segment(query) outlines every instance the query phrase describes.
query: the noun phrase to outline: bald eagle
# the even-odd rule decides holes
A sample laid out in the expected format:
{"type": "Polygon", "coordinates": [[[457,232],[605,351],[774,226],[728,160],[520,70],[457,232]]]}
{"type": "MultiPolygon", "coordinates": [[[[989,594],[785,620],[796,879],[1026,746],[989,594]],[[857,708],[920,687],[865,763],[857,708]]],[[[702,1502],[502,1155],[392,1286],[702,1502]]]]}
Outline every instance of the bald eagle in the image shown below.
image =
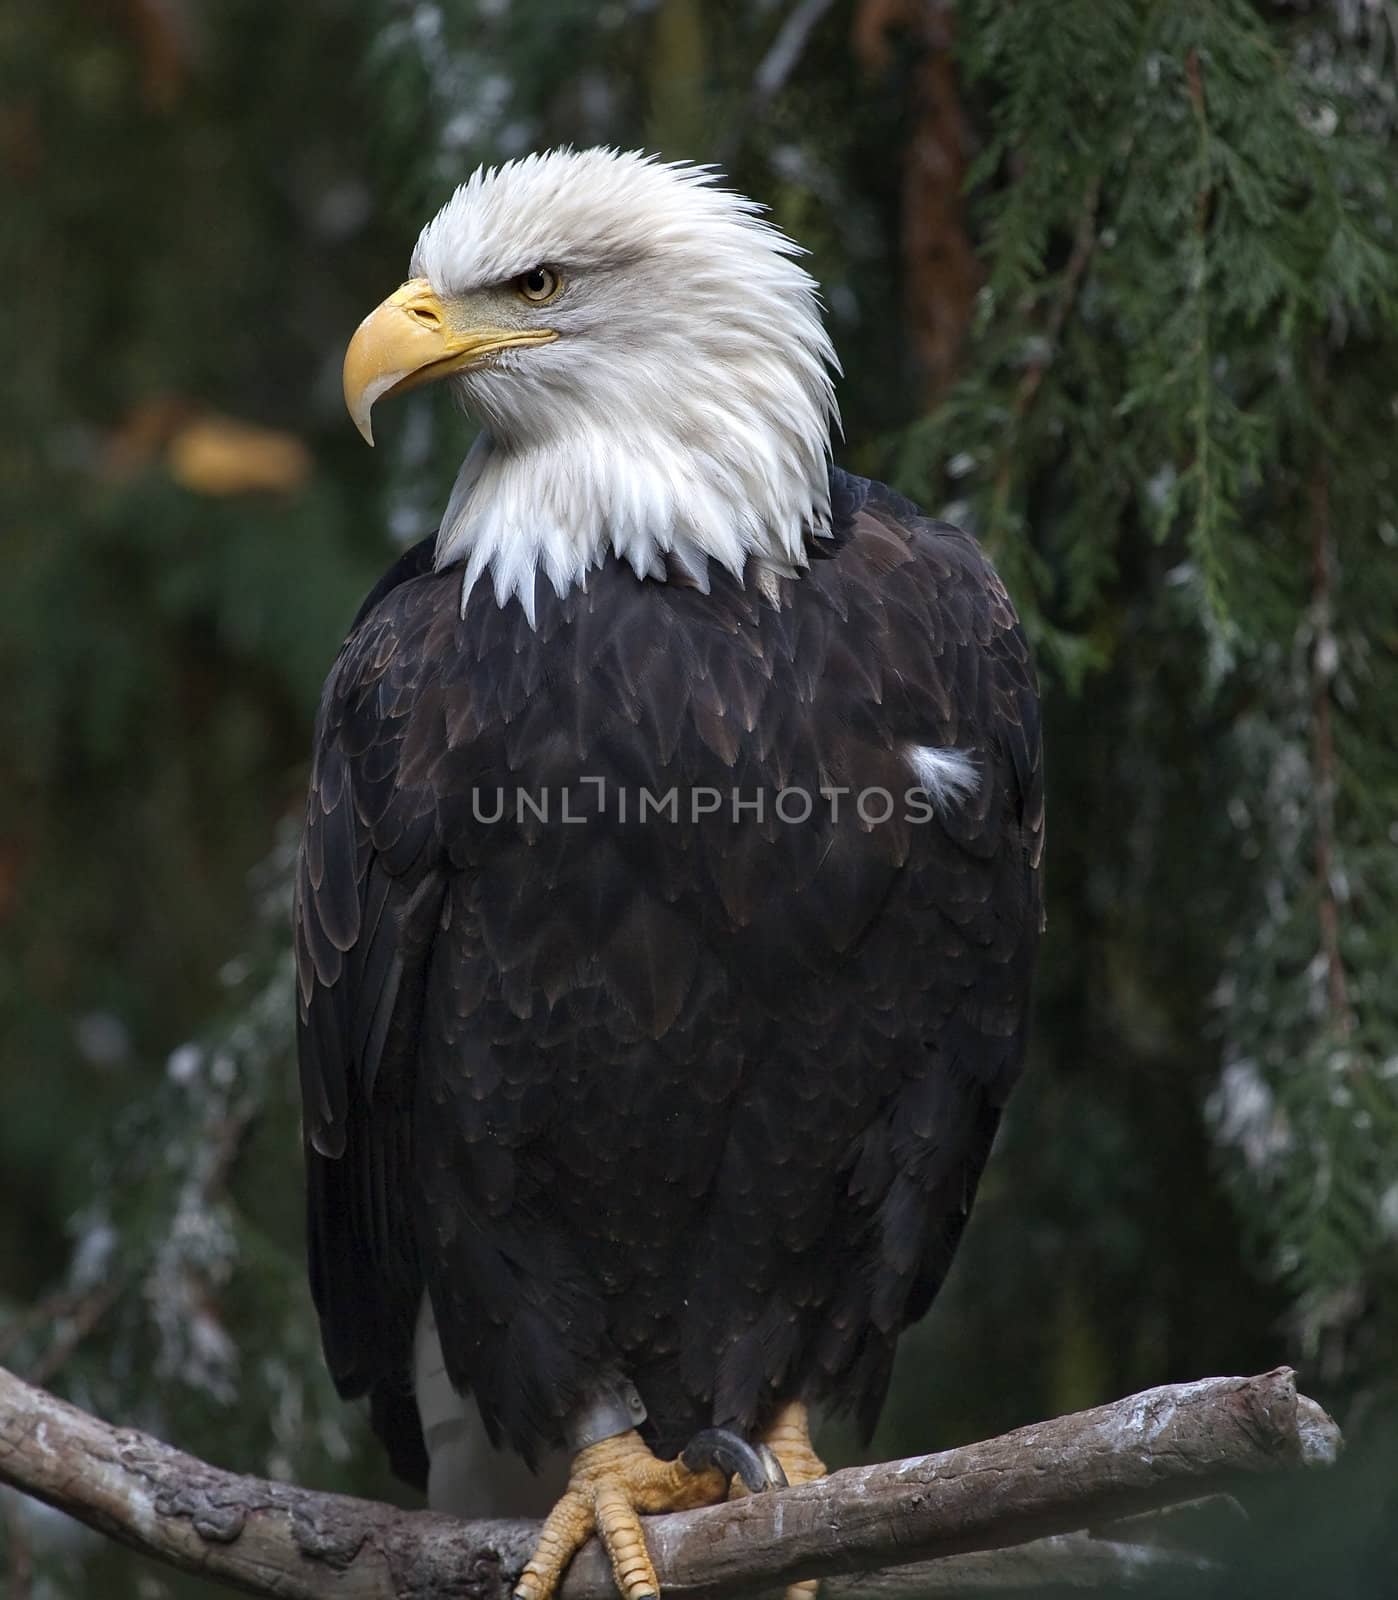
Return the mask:
{"type": "Polygon", "coordinates": [[[552,152],[475,173],[421,233],[407,281],[360,325],[344,359],[345,402],[366,439],[375,401],[440,377],[481,424],[434,537],[403,555],[368,596],[329,675],[319,713],[295,913],[312,1289],[331,1373],[344,1396],[363,1396],[400,1472],[424,1483],[451,1437],[440,1416],[471,1397],[491,1438],[531,1463],[554,1448],[572,1452],[570,1478],[517,1589],[523,1600],[548,1600],[579,1544],[600,1531],[627,1600],[657,1593],[636,1514],[720,1500],[735,1473],[753,1490],[819,1475],[806,1407],[851,1407],[867,1431],[881,1410],[899,1332],[925,1312],[948,1270],[1023,1053],[1040,896],[1043,795],[1038,703],[1026,639],[1001,582],[973,538],[831,464],[835,357],[797,247],[706,169],[609,151],[552,152]]]}

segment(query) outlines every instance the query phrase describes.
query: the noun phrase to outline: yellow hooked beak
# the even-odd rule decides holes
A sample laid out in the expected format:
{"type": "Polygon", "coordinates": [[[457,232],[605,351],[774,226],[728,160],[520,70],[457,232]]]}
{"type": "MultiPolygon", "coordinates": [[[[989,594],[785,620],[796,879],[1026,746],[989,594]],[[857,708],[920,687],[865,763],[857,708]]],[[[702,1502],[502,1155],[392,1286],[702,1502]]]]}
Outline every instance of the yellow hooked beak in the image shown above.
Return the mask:
{"type": "Polygon", "coordinates": [[[482,325],[472,317],[470,301],[443,304],[426,279],[414,279],[402,285],[358,326],[346,352],[343,370],[344,397],[349,414],[367,443],[372,444],[371,412],[375,402],[385,394],[402,392],[472,366],[501,349],[552,342],[558,335],[553,329],[482,325]]]}

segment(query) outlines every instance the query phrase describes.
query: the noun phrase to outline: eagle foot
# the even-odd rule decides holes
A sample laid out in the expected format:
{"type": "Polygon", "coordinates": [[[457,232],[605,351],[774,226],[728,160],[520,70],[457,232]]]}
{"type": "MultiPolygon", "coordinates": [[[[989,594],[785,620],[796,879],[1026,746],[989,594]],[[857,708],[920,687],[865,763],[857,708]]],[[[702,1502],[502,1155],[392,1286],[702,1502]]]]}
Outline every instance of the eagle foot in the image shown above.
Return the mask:
{"type": "MultiPolygon", "coordinates": [[[[784,1486],[808,1483],[825,1476],[828,1470],[822,1459],[816,1454],[811,1440],[808,1409],[804,1402],[792,1401],[782,1406],[772,1419],[755,1448],[761,1454],[774,1458],[784,1486]]],[[[810,1579],[791,1584],[785,1589],[784,1600],[816,1600],[820,1580],[810,1579]]],[[[734,1481],[729,1498],[740,1498],[746,1491],[745,1484],[734,1481]]]]}
{"type": "Polygon", "coordinates": [[[719,1504],[728,1492],[731,1459],[739,1471],[757,1464],[756,1478],[765,1488],[768,1478],[755,1451],[724,1430],[703,1430],[676,1461],[663,1461],[654,1456],[634,1429],[586,1446],[573,1458],[568,1486],[547,1517],[537,1545],[514,1590],[514,1600],[551,1600],[572,1558],[595,1531],[604,1544],[622,1600],[657,1600],[660,1586],[644,1542],[639,1516],[719,1504]]]}

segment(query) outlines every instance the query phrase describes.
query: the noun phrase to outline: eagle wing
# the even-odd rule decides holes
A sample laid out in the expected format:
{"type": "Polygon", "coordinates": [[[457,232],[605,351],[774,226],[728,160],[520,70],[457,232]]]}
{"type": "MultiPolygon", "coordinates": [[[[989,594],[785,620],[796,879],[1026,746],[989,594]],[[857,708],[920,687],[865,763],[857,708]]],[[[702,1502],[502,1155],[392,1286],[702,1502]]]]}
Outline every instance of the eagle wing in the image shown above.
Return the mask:
{"type": "MultiPolygon", "coordinates": [[[[1041,875],[1045,815],[1040,703],[1028,642],[1004,586],[977,542],[960,528],[921,517],[914,505],[872,483],[861,508],[863,577],[878,589],[884,636],[862,652],[866,674],[875,659],[885,668],[873,693],[862,701],[866,751],[890,740],[905,765],[912,751],[966,754],[973,764],[974,786],[943,798],[933,823],[914,828],[883,919],[898,931],[893,939],[869,940],[865,993],[896,998],[916,1052],[906,1060],[904,1081],[849,1152],[849,1217],[873,1267],[868,1283],[833,1296],[817,1357],[826,1372],[844,1372],[865,1433],[871,1431],[884,1395],[896,1334],[925,1313],[951,1265],[1008,1096],[1023,1067],[1035,949],[1043,921],[1041,875]]],[[[850,1059],[833,1070],[856,1074],[860,1064],[850,1059]]]]}
{"type": "Polygon", "coordinates": [[[928,519],[885,487],[833,474],[844,540],[797,583],[812,603],[766,619],[762,660],[771,677],[767,709],[748,715],[741,653],[730,650],[709,672],[728,723],[756,723],[761,750],[746,770],[740,733],[734,783],[743,790],[776,767],[802,787],[831,791],[807,827],[708,827],[697,850],[731,927],[720,930],[746,991],[780,1028],[750,1041],[741,1094],[748,1110],[732,1136],[743,1158],[719,1172],[721,1221],[695,1240],[688,1303],[694,1384],[718,1351],[711,1381],[717,1415],[748,1417],[770,1382],[798,1380],[806,1397],[853,1406],[866,1433],[880,1412],[899,1331],[925,1313],[953,1260],[1006,1100],[1023,1066],[1035,945],[1040,931],[1044,798],[1039,702],[1027,639],[997,574],[970,534],[928,519]],[[904,796],[917,782],[915,754],[931,753],[965,763],[975,783],[941,799],[930,819],[910,822],[904,796]],[[841,824],[829,824],[837,791],[841,824]]]}
{"type": "Polygon", "coordinates": [[[370,1395],[375,1423],[401,1476],[422,1484],[427,1466],[412,1395],[409,1366],[423,1283],[407,1196],[412,1192],[412,1120],[417,1047],[427,966],[447,880],[425,760],[439,731],[440,700],[430,680],[438,580],[430,576],[430,541],[406,555],[367,599],[325,687],[317,722],[310,792],[295,887],[294,926],[299,1052],[306,1162],[309,1272],[329,1369],[342,1396],[370,1395]]]}

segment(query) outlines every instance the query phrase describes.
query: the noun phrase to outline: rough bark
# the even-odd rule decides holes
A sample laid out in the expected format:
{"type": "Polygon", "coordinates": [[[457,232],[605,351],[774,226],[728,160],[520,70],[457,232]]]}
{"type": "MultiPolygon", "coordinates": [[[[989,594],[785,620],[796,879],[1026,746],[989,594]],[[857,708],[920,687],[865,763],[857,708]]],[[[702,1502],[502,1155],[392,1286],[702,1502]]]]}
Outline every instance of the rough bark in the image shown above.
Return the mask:
{"type": "MultiPolygon", "coordinates": [[[[1297,1395],[1293,1372],[1284,1368],[1258,1377],[1210,1379],[1152,1390],[1111,1404],[938,1454],[839,1472],[819,1482],[698,1512],[646,1519],[647,1536],[664,1591],[674,1600],[697,1600],[778,1586],[802,1578],[865,1574],[829,1586],[839,1600],[947,1587],[951,1564],[910,1572],[915,1565],[1040,1541],[1005,1565],[1087,1559],[1084,1541],[1053,1537],[1233,1487],[1251,1475],[1331,1462],[1339,1451],[1339,1430],[1316,1404],[1297,1395]]],[[[425,1600],[432,1595],[504,1600],[531,1547],[537,1523],[463,1522],[222,1471],[134,1430],[111,1427],[0,1369],[0,1478],[153,1557],[250,1593],[294,1600],[425,1600]]],[[[608,1568],[594,1543],[574,1562],[562,1600],[605,1600],[613,1594],[608,1568]]],[[[982,1555],[961,1562],[961,1587],[1002,1587],[982,1555]]],[[[1133,1558],[1123,1545],[1104,1552],[1098,1539],[1091,1557],[1117,1582],[1133,1558]]]]}

